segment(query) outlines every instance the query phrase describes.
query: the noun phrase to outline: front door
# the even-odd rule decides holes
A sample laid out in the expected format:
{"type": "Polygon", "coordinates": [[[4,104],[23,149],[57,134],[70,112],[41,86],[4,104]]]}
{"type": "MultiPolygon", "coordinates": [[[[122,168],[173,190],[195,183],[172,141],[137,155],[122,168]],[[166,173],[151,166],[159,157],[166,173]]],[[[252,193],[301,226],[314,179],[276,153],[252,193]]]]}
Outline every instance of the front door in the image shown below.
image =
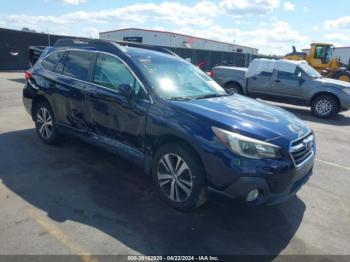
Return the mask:
{"type": "Polygon", "coordinates": [[[304,81],[303,82],[302,76],[302,72],[297,68],[294,73],[287,72],[281,71],[275,71],[274,74],[274,79],[273,92],[275,95],[284,99],[295,99],[297,100],[302,98],[302,92],[303,90],[302,85],[304,81]]]}
{"type": "Polygon", "coordinates": [[[90,86],[86,90],[86,97],[89,120],[88,118],[90,134],[92,138],[100,142],[110,145],[127,156],[135,157],[143,157],[144,139],[147,113],[150,103],[150,101],[141,83],[120,59],[112,55],[100,53],[97,58],[95,67],[90,86]],[[131,99],[124,96],[117,88],[122,84],[128,84],[135,90],[135,96],[131,99]]]}

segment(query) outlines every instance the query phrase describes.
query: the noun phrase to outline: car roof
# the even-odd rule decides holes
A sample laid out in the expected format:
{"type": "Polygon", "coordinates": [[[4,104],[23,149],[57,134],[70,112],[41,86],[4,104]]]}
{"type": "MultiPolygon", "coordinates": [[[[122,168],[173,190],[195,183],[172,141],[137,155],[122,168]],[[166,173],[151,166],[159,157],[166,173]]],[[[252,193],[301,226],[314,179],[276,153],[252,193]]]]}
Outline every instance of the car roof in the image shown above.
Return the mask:
{"type": "Polygon", "coordinates": [[[68,49],[72,49],[98,51],[102,51],[110,53],[136,54],[140,55],[151,54],[149,53],[156,54],[165,54],[178,57],[177,55],[164,47],[148,45],[139,43],[120,41],[114,41],[99,39],[76,39],[64,38],[62,39],[58,39],[55,43],[53,47],[57,50],[61,49],[63,50],[68,49]]]}

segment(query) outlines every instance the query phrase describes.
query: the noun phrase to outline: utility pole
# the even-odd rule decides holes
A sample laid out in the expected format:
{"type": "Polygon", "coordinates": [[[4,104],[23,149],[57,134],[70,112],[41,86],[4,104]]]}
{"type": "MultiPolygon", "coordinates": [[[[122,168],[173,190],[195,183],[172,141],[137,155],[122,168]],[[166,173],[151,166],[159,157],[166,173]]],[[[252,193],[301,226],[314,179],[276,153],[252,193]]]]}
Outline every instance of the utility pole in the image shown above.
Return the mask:
{"type": "Polygon", "coordinates": [[[50,46],[50,37],[49,30],[47,28],[48,41],[48,46],[50,46]]]}

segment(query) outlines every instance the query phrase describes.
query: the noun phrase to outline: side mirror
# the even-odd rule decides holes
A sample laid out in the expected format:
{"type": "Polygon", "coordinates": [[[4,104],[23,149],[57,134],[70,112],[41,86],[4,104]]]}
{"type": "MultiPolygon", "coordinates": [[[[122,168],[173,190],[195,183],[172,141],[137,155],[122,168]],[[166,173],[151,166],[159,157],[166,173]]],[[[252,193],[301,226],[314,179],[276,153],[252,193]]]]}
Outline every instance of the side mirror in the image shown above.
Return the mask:
{"type": "Polygon", "coordinates": [[[128,84],[122,84],[118,86],[118,91],[124,96],[129,99],[130,99],[134,96],[135,92],[134,94],[134,89],[128,84]]]}

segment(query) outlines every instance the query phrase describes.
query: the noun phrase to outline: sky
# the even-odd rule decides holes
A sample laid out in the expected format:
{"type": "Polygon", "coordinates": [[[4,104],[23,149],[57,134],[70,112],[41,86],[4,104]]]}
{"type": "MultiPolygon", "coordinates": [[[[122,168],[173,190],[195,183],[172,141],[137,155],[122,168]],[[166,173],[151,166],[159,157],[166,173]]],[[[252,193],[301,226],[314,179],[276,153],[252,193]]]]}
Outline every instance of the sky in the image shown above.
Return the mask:
{"type": "Polygon", "coordinates": [[[130,27],[153,29],[170,31],[258,48],[260,54],[271,54],[282,55],[291,51],[291,46],[295,45],[298,49],[308,48],[311,42],[328,42],[340,46],[350,46],[350,0],[329,1],[323,0],[203,0],[196,1],[192,0],[185,1],[159,0],[154,1],[128,0],[0,0],[1,5],[0,14],[0,27],[15,29],[21,29],[25,27],[41,32],[98,38],[98,32],[130,27]]]}

